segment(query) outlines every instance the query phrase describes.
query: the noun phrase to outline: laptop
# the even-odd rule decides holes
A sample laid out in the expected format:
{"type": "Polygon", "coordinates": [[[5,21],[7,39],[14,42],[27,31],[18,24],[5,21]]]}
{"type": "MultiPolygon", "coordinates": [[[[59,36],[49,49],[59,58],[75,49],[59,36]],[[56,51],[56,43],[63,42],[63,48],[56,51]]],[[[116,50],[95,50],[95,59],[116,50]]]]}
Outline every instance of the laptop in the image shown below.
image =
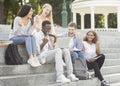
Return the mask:
{"type": "Polygon", "coordinates": [[[70,37],[65,37],[61,38],[57,38],[55,45],[55,48],[68,48],[69,43],[70,39],[70,37]]]}

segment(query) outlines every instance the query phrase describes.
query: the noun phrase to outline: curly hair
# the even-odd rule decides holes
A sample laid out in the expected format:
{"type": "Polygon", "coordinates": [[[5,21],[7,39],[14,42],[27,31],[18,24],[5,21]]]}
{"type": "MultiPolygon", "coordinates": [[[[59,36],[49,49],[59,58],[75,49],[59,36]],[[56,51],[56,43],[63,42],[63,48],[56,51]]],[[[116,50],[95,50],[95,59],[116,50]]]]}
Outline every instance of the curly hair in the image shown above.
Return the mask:
{"type": "Polygon", "coordinates": [[[90,33],[94,33],[92,34],[96,37],[91,41],[94,43],[96,43],[98,40],[98,36],[96,32],[92,30],[91,30],[87,32],[86,35],[83,40],[86,41],[88,41],[87,35],[90,33]]]}

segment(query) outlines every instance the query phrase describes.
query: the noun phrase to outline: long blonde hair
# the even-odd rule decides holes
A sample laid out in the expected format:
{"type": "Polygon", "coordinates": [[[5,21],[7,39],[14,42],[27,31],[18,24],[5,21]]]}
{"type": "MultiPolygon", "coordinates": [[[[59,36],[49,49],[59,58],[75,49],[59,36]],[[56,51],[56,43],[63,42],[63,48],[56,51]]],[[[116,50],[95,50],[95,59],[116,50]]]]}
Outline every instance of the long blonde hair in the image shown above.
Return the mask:
{"type": "Polygon", "coordinates": [[[41,15],[45,7],[46,8],[47,7],[51,9],[51,10],[48,16],[47,15],[47,19],[51,22],[52,30],[51,28],[51,33],[55,33],[54,28],[54,27],[53,23],[54,25],[53,20],[52,7],[49,3],[45,3],[42,7],[42,8],[38,15],[41,15]]]}
{"type": "Polygon", "coordinates": [[[48,16],[47,17],[49,21],[53,21],[52,14],[52,6],[49,4],[47,3],[43,5],[41,11],[37,14],[40,15],[41,15],[44,9],[44,8],[49,7],[51,10],[48,16]]]}

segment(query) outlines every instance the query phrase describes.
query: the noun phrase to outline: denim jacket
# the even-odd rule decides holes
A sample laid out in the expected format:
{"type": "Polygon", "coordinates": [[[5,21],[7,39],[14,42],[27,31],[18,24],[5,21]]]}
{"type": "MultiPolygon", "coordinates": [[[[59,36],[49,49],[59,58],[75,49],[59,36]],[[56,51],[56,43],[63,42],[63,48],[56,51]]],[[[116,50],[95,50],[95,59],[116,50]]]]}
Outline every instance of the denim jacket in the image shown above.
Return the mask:
{"type": "MultiPolygon", "coordinates": [[[[80,40],[76,34],[74,34],[73,40],[74,44],[74,48],[75,47],[81,51],[82,51],[83,45],[82,41],[80,40]]],[[[68,37],[68,33],[66,33],[61,35],[59,36],[61,37],[68,37]]]]}

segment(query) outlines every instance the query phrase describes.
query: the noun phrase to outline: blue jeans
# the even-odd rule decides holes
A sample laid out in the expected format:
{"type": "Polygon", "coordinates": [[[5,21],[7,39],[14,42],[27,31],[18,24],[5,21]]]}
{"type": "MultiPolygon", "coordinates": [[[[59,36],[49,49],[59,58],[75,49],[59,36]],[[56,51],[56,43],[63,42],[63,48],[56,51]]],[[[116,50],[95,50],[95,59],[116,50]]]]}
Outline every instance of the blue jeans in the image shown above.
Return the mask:
{"type": "Polygon", "coordinates": [[[84,54],[84,52],[82,51],[73,51],[75,52],[71,52],[72,63],[73,62],[74,63],[76,59],[82,58],[80,59],[85,59],[84,54]]]}
{"type": "Polygon", "coordinates": [[[88,70],[86,60],[84,54],[84,52],[82,51],[73,51],[75,52],[71,52],[71,57],[73,65],[77,59],[81,60],[81,61],[86,69],[86,72],[88,70]]]}
{"type": "Polygon", "coordinates": [[[10,39],[12,41],[13,41],[14,44],[25,44],[25,45],[28,55],[35,54],[36,54],[36,41],[34,37],[34,36],[29,35],[27,36],[16,36],[10,39]]]}

